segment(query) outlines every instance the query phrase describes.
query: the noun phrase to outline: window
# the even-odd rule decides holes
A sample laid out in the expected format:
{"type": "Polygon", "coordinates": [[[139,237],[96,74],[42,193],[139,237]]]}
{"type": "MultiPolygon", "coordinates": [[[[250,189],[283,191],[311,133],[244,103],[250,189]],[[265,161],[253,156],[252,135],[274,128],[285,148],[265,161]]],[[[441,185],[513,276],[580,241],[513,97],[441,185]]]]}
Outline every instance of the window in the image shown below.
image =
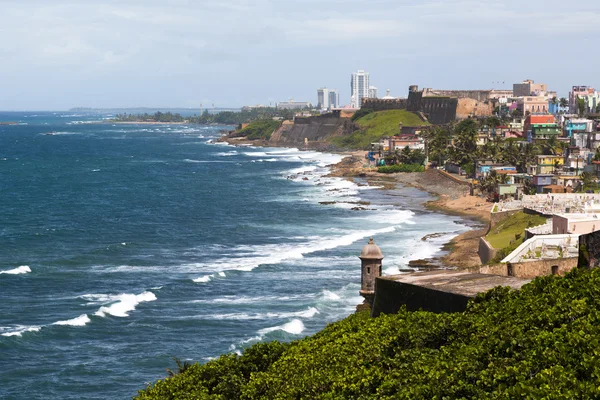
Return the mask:
{"type": "Polygon", "coordinates": [[[367,273],[370,274],[371,272],[371,268],[369,267],[367,267],[367,273]]]}
{"type": "Polygon", "coordinates": [[[553,275],[557,275],[558,273],[559,267],[556,265],[555,265],[551,267],[551,274],[553,275]]]}

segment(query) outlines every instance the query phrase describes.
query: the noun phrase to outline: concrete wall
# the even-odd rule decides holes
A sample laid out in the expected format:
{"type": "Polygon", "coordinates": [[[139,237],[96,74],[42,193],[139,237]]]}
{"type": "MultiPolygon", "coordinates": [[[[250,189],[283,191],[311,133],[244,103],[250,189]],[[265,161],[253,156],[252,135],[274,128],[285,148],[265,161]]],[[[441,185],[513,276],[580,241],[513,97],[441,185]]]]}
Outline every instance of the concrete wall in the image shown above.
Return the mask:
{"type": "Polygon", "coordinates": [[[480,267],[479,273],[484,274],[498,275],[505,276],[509,276],[509,266],[510,264],[512,274],[510,276],[521,278],[533,278],[541,276],[551,275],[553,271],[552,267],[557,266],[556,273],[562,276],[577,266],[578,260],[575,256],[570,258],[548,260],[542,260],[518,263],[510,263],[489,265],[480,267]]]}
{"type": "Polygon", "coordinates": [[[482,264],[486,264],[494,258],[499,250],[494,249],[484,237],[481,237],[479,241],[478,254],[480,258],[482,264]]]}
{"type": "Polygon", "coordinates": [[[470,298],[466,296],[427,288],[382,278],[376,278],[376,292],[371,315],[375,317],[382,313],[389,314],[396,314],[402,306],[406,305],[408,311],[416,311],[420,310],[436,312],[459,312],[464,311],[470,298]]]}

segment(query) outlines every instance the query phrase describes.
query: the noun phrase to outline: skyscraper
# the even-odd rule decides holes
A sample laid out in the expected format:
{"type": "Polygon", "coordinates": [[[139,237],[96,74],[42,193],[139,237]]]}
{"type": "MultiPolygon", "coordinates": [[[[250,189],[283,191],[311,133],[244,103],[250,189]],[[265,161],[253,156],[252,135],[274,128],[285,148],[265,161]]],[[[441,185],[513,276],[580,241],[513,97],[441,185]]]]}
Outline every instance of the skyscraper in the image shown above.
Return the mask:
{"type": "Polygon", "coordinates": [[[329,110],[333,108],[337,108],[339,105],[339,94],[337,89],[329,89],[325,87],[317,90],[318,103],[317,108],[324,110],[329,110]]]}
{"type": "Polygon", "coordinates": [[[330,89],[329,92],[329,109],[338,108],[339,108],[339,93],[337,89],[330,89]]]}
{"type": "Polygon", "coordinates": [[[377,98],[378,96],[377,87],[373,86],[369,86],[369,93],[368,97],[371,98],[377,98]]]}
{"type": "Polygon", "coordinates": [[[359,70],[358,72],[352,73],[351,78],[351,106],[355,108],[360,108],[362,103],[362,99],[369,96],[369,74],[363,70],[359,70]]]}

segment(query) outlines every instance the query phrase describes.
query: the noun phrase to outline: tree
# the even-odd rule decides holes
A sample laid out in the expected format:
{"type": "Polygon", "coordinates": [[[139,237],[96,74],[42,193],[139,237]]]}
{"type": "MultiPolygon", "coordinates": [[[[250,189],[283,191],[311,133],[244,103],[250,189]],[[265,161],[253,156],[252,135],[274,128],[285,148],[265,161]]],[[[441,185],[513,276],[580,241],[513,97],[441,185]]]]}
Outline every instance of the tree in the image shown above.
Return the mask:
{"type": "Polygon", "coordinates": [[[585,113],[586,107],[585,101],[583,98],[577,97],[577,105],[578,113],[580,117],[585,113]]]}
{"type": "Polygon", "coordinates": [[[522,118],[523,116],[523,112],[518,107],[511,112],[511,116],[514,118],[522,118]]]}
{"type": "Polygon", "coordinates": [[[568,107],[569,104],[567,99],[563,97],[559,100],[560,107],[564,109],[568,107]]]}
{"type": "Polygon", "coordinates": [[[428,156],[430,160],[436,160],[441,167],[447,158],[449,153],[449,144],[451,140],[451,128],[448,126],[436,126],[422,132],[424,137],[428,156]]]}
{"type": "Polygon", "coordinates": [[[476,172],[476,162],[481,156],[477,146],[478,124],[474,119],[467,119],[457,124],[454,130],[454,144],[450,156],[451,160],[467,171],[469,171],[474,175],[476,172]]]}
{"type": "Polygon", "coordinates": [[[595,182],[594,177],[591,173],[587,172],[583,172],[580,176],[580,178],[581,190],[584,191],[597,188],[597,184],[595,182]]]}

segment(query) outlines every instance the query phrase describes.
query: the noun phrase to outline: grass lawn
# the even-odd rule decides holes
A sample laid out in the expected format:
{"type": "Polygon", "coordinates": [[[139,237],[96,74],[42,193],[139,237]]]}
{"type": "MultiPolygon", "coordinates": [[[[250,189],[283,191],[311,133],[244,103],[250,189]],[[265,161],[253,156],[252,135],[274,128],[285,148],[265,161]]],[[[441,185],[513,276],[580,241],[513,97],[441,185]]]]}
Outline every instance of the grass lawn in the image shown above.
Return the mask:
{"type": "Polygon", "coordinates": [[[511,241],[515,239],[515,234],[522,234],[518,242],[522,242],[525,235],[524,232],[526,228],[538,226],[546,223],[546,218],[538,215],[529,215],[521,211],[508,217],[507,217],[502,220],[490,231],[486,237],[486,239],[495,249],[501,249],[509,246],[511,241]]]}
{"type": "Polygon", "coordinates": [[[333,142],[340,147],[346,147],[362,149],[369,149],[372,142],[376,142],[383,136],[390,136],[400,134],[399,125],[401,123],[405,126],[424,126],[429,124],[423,121],[414,113],[403,110],[389,110],[385,111],[380,111],[371,113],[357,120],[356,123],[360,126],[360,130],[355,132],[348,136],[331,138],[333,142]]]}

